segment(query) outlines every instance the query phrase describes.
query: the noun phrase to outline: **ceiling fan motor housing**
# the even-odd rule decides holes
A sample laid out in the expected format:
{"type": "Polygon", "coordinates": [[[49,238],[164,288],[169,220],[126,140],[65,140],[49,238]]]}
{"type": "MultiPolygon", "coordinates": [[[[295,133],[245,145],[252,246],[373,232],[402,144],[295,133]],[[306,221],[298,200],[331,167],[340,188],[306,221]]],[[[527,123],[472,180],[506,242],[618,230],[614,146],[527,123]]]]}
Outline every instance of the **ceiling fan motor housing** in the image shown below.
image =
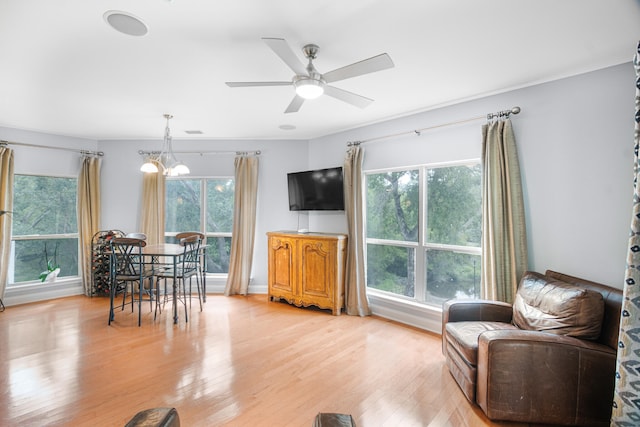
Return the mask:
{"type": "Polygon", "coordinates": [[[308,44],[303,47],[304,56],[310,59],[315,59],[318,51],[320,47],[314,44],[308,44]]]}

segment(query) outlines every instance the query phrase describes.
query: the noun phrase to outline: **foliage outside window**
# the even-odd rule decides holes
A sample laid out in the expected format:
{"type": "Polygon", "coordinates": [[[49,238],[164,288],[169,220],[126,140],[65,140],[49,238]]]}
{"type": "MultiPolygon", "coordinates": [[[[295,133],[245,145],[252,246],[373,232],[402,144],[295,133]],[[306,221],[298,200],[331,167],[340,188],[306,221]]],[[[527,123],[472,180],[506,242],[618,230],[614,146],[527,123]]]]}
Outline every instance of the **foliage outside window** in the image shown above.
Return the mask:
{"type": "Polygon", "coordinates": [[[78,276],[78,235],[76,202],[77,194],[77,178],[22,175],[14,175],[11,261],[9,267],[9,284],[36,281],[40,281],[39,277],[42,272],[47,270],[48,263],[61,266],[59,277],[78,276]]]}
{"type": "Polygon", "coordinates": [[[219,178],[172,178],[166,180],[166,208],[165,241],[176,244],[175,234],[186,231],[199,231],[206,235],[206,260],[207,272],[213,274],[228,274],[232,232],[234,197],[234,179],[229,176],[219,178]]]}
{"type": "Polygon", "coordinates": [[[397,296],[437,306],[449,299],[463,297],[478,297],[480,280],[481,198],[481,170],[478,161],[471,162],[439,165],[430,165],[408,169],[366,173],[366,187],[367,283],[369,288],[390,293],[397,296]]]}

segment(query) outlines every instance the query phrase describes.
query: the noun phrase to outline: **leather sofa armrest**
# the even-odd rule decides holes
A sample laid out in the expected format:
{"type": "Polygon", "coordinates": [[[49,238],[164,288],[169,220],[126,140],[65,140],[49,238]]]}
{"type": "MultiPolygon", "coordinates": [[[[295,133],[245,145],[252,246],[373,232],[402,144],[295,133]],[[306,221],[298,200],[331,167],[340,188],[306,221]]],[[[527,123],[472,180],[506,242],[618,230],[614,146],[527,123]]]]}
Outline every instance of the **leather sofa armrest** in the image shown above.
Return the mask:
{"type": "Polygon", "coordinates": [[[449,322],[470,321],[492,321],[512,323],[512,305],[502,302],[486,300],[449,300],[443,304],[443,325],[449,322]]]}
{"type": "Polygon", "coordinates": [[[487,300],[450,300],[443,303],[442,324],[442,329],[441,333],[443,354],[446,354],[446,334],[445,327],[448,322],[475,321],[495,321],[499,322],[512,323],[512,318],[513,310],[510,304],[502,302],[487,300]]]}
{"type": "Polygon", "coordinates": [[[591,425],[608,425],[613,395],[616,355],[615,350],[596,342],[565,336],[534,331],[514,330],[497,330],[481,333],[478,342],[477,382],[476,401],[490,419],[556,424],[591,425]]]}

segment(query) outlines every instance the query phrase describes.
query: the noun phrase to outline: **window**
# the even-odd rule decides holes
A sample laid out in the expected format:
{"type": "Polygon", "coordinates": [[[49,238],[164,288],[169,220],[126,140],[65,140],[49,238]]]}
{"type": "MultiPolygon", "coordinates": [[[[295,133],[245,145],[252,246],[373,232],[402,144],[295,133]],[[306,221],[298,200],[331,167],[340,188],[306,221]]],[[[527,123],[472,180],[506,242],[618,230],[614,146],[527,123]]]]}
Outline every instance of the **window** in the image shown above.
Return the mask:
{"type": "Polygon", "coordinates": [[[175,236],[178,232],[189,231],[199,231],[206,235],[207,255],[206,264],[208,273],[216,274],[228,274],[232,232],[234,197],[234,179],[229,176],[219,178],[167,178],[166,183],[165,238],[167,242],[176,243],[175,236]]]}
{"type": "Polygon", "coordinates": [[[9,268],[9,284],[40,280],[39,275],[47,269],[47,261],[60,266],[59,277],[78,276],[78,235],[76,201],[77,195],[77,178],[70,178],[43,176],[15,175],[14,182],[11,261],[9,268]]]}
{"type": "Polygon", "coordinates": [[[367,283],[369,288],[420,302],[439,306],[448,299],[460,297],[475,297],[479,295],[481,243],[481,171],[479,161],[459,163],[452,163],[366,173],[366,187],[367,283]]]}

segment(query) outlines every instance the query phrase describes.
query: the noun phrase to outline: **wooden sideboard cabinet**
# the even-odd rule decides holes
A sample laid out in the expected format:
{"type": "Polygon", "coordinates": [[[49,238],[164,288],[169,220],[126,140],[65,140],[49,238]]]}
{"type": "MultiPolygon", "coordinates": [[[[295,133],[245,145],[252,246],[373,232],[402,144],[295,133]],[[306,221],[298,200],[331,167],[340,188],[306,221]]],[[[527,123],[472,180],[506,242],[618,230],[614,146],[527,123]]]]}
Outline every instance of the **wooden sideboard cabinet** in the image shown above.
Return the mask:
{"type": "Polygon", "coordinates": [[[340,315],[344,302],[344,284],[347,236],[343,234],[308,233],[284,232],[268,232],[268,296],[270,301],[282,299],[297,306],[308,306],[313,305],[323,309],[331,309],[333,315],[340,315]]]}

